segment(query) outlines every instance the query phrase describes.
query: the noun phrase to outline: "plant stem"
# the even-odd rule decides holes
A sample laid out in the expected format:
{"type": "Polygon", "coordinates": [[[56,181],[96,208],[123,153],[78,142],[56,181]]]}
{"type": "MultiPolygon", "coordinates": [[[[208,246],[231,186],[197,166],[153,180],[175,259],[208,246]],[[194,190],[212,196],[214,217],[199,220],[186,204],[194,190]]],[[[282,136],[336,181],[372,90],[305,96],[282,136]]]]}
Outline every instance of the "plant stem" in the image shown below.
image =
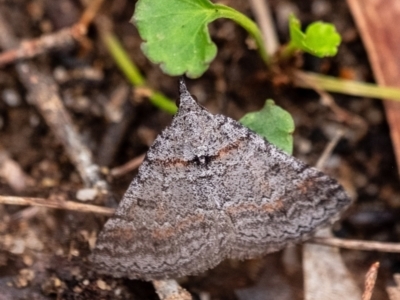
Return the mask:
{"type": "Polygon", "coordinates": [[[145,84],[145,81],[138,69],[131,60],[123,47],[116,37],[116,36],[111,33],[107,32],[103,34],[103,40],[111,55],[120,69],[124,74],[131,84],[135,86],[141,86],[145,84]]]}
{"type": "MultiPolygon", "coordinates": [[[[111,55],[114,59],[117,65],[131,84],[136,87],[141,87],[146,86],[146,82],[144,78],[123,47],[114,34],[107,32],[103,32],[102,38],[104,43],[111,55]]],[[[155,106],[171,114],[176,114],[177,108],[175,102],[162,94],[154,91],[150,89],[152,94],[149,97],[150,102],[155,106]]]]}
{"type": "Polygon", "coordinates": [[[177,111],[177,107],[174,101],[167,97],[163,94],[152,90],[152,93],[149,98],[151,102],[152,103],[156,106],[165,111],[171,114],[175,114],[177,111]]]}
{"type": "Polygon", "coordinates": [[[216,18],[227,18],[232,20],[242,27],[252,36],[255,41],[258,48],[259,53],[261,57],[268,66],[270,65],[271,59],[266,50],[264,44],[262,34],[257,25],[253,21],[243,14],[239,12],[234,9],[224,5],[218,4],[213,5],[217,11],[216,18]]]}
{"type": "Polygon", "coordinates": [[[281,59],[286,60],[290,59],[298,49],[294,43],[293,42],[289,42],[288,44],[284,46],[281,52],[280,57],[281,59]]]}
{"type": "Polygon", "coordinates": [[[400,101],[400,89],[388,87],[378,86],[374,84],[341,79],[334,77],[317,74],[310,72],[304,72],[298,71],[295,76],[298,78],[296,85],[306,88],[315,85],[322,89],[327,91],[347,94],[356,96],[374,98],[397,101],[400,101]]]}

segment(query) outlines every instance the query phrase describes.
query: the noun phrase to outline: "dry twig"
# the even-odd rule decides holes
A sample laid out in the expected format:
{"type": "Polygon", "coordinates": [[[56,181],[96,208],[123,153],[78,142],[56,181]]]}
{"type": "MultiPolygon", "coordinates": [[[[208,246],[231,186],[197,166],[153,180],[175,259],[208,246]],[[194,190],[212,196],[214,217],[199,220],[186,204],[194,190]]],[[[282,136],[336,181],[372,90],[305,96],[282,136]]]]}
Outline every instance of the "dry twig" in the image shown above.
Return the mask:
{"type": "Polygon", "coordinates": [[[161,300],[191,300],[192,298],[189,292],[188,292],[184,289],[178,285],[178,283],[174,280],[154,280],[152,283],[155,288],[158,295],[161,300]]]}
{"type": "Polygon", "coordinates": [[[57,201],[49,199],[41,198],[26,197],[4,196],[0,196],[0,204],[16,205],[20,205],[24,206],[28,205],[42,207],[65,210],[76,211],[80,212],[101,214],[107,216],[111,216],[114,214],[115,210],[112,208],[103,207],[94,205],[80,203],[73,201],[68,200],[66,201],[57,201]]]}
{"type": "Polygon", "coordinates": [[[125,174],[138,168],[143,161],[146,155],[147,154],[143,154],[139,156],[134,158],[123,165],[111,169],[111,172],[110,172],[113,177],[119,177],[124,175],[125,174]]]}
{"type": "Polygon", "coordinates": [[[373,264],[372,264],[366,275],[365,281],[365,285],[364,292],[362,296],[362,300],[370,300],[372,296],[376,281],[378,271],[380,264],[381,263],[377,262],[373,264]]]}
{"type": "Polygon", "coordinates": [[[250,0],[250,4],[254,15],[257,22],[260,26],[263,35],[263,39],[265,48],[270,56],[274,55],[279,48],[279,44],[274,24],[272,17],[271,11],[266,0],[250,0]]]}
{"type": "Polygon", "coordinates": [[[125,82],[115,89],[104,108],[108,123],[107,129],[106,129],[99,147],[96,161],[102,166],[109,166],[112,162],[115,156],[133,118],[133,107],[128,101],[129,91],[130,91],[129,87],[125,82]]]}
{"type": "Polygon", "coordinates": [[[364,130],[361,135],[364,135],[368,127],[366,123],[362,118],[357,115],[350,112],[342,108],[338,105],[336,103],[331,95],[325,91],[321,89],[309,79],[308,75],[301,71],[295,71],[293,75],[296,82],[298,86],[305,86],[313,88],[320,96],[321,102],[324,106],[328,107],[335,115],[337,120],[364,130]]]}
{"type": "MultiPolygon", "coordinates": [[[[42,54],[63,49],[67,49],[75,46],[77,41],[81,41],[82,37],[86,35],[88,27],[96,15],[103,1],[104,0],[92,0],[80,19],[75,25],[50,34],[44,35],[36,39],[27,39],[15,44],[11,46],[13,48],[0,54],[0,67],[22,60],[30,59],[42,54]]],[[[10,48],[9,44],[7,48],[10,48]]]]}
{"type": "Polygon", "coordinates": [[[347,249],[367,251],[374,251],[394,253],[400,253],[400,243],[379,242],[358,240],[348,240],[330,237],[329,238],[321,237],[315,237],[307,242],[311,243],[323,245],[334,247],[338,247],[347,249]]]}
{"type": "Polygon", "coordinates": [[[318,161],[315,167],[318,169],[322,170],[325,163],[329,157],[332,153],[337,144],[343,136],[343,130],[337,130],[337,131],[334,137],[325,148],[318,161]]]}

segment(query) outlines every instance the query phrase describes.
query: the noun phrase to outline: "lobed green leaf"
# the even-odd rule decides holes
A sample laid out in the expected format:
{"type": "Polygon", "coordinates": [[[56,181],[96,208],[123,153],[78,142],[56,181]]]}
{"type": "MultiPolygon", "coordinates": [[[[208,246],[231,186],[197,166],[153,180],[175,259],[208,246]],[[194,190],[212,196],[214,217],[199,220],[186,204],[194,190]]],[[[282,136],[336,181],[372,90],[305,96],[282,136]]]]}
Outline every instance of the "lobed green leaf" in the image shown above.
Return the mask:
{"type": "Polygon", "coordinates": [[[279,106],[275,105],[274,101],[269,99],[266,102],[264,107],[260,111],[248,113],[239,120],[240,123],[254,131],[276,146],[289,154],[292,154],[293,148],[293,134],[295,127],[294,122],[290,114],[279,106]]]}
{"type": "Polygon", "coordinates": [[[164,72],[171,75],[181,75],[185,73],[188,77],[195,78],[203,74],[208,67],[210,62],[215,58],[218,49],[211,39],[208,30],[207,25],[218,17],[218,7],[208,0],[164,0],[160,1],[150,0],[139,0],[136,5],[135,13],[132,20],[136,25],[140,35],[144,41],[142,45],[142,49],[146,56],[154,63],[161,64],[161,67],[164,72]]]}
{"type": "Polygon", "coordinates": [[[339,46],[341,42],[341,36],[337,32],[335,26],[332,24],[318,21],[311,24],[307,27],[304,34],[301,30],[301,25],[299,20],[292,14],[289,19],[289,28],[291,40],[291,45],[303,51],[314,55],[319,57],[332,56],[336,55],[339,46]]]}

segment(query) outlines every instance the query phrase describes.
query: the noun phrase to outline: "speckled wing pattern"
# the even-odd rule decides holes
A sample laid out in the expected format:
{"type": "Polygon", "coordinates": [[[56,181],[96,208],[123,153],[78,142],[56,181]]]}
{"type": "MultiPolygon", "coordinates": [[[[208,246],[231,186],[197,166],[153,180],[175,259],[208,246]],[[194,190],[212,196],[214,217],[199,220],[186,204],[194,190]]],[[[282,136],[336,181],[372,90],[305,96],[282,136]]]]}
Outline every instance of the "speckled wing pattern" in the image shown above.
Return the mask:
{"type": "Polygon", "coordinates": [[[282,151],[236,121],[221,115],[213,115],[197,104],[181,81],[179,110],[170,126],[159,135],[149,150],[145,159],[123,198],[114,216],[107,221],[98,238],[91,260],[99,271],[117,277],[139,278],[144,280],[170,278],[196,274],[215,266],[225,258],[245,259],[255,257],[281,249],[287,245],[303,239],[318,227],[327,223],[337,216],[350,202],[342,187],[333,179],[282,151]]]}

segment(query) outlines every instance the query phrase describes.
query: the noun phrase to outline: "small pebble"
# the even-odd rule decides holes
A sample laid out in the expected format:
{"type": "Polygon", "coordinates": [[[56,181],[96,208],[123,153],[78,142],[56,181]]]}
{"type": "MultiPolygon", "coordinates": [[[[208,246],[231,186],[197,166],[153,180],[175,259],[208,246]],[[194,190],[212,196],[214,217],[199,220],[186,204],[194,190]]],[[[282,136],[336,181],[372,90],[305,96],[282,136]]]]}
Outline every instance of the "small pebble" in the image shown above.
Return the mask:
{"type": "Polygon", "coordinates": [[[100,279],[96,281],[97,287],[102,290],[108,290],[109,288],[109,287],[106,282],[100,279]]]}
{"type": "Polygon", "coordinates": [[[19,238],[15,238],[11,249],[9,251],[14,254],[19,255],[17,254],[22,254],[25,250],[25,242],[24,240],[19,238]]]}
{"type": "Polygon", "coordinates": [[[318,1],[313,1],[312,4],[311,8],[314,15],[321,17],[330,13],[332,10],[330,3],[327,1],[320,0],[318,1]]]}
{"type": "Polygon", "coordinates": [[[114,295],[116,296],[120,296],[122,292],[122,289],[120,288],[116,288],[114,291],[114,295]]]}
{"type": "Polygon", "coordinates": [[[32,257],[28,255],[24,255],[23,257],[23,261],[26,266],[31,266],[33,263],[33,259],[32,257]]]}
{"type": "Polygon", "coordinates": [[[77,257],[80,255],[79,251],[76,249],[72,249],[70,252],[71,255],[77,257]]]}
{"type": "Polygon", "coordinates": [[[77,191],[76,196],[77,199],[81,201],[91,201],[95,199],[98,193],[98,191],[97,189],[89,188],[85,188],[77,191]]]}
{"type": "Polygon", "coordinates": [[[15,90],[11,89],[5,89],[2,91],[2,95],[1,95],[3,100],[8,106],[12,107],[16,107],[20,105],[21,103],[21,98],[20,96],[15,90]]]}

